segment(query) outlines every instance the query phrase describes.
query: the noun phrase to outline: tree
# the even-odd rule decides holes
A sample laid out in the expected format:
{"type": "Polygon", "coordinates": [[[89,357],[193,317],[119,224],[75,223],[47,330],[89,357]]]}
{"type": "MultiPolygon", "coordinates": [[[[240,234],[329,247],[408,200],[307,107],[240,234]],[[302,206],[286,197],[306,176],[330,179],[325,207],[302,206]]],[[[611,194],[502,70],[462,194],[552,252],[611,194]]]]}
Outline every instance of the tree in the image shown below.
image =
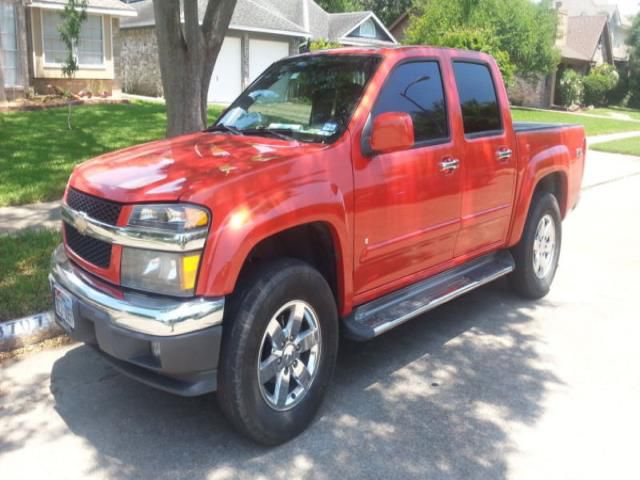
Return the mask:
{"type": "Polygon", "coordinates": [[[78,69],[77,56],[77,47],[80,35],[81,27],[87,16],[86,12],[87,0],[68,0],[61,15],[62,21],[58,27],[60,37],[66,48],[66,56],[62,68],[63,75],[69,80],[70,86],[67,94],[68,100],[68,113],[67,120],[68,128],[71,129],[71,102],[72,98],[71,91],[73,80],[78,69]]]}
{"type": "Polygon", "coordinates": [[[4,63],[2,45],[2,35],[0,35],[0,104],[5,103],[6,101],[6,95],[4,81],[4,74],[3,67],[4,63]]]}
{"type": "Polygon", "coordinates": [[[387,27],[401,15],[407,11],[412,5],[412,0],[320,0],[316,2],[325,10],[332,13],[346,12],[362,10],[370,10],[374,12],[387,27]]]}
{"type": "Polygon", "coordinates": [[[634,19],[627,39],[627,43],[630,48],[629,71],[629,105],[640,109],[640,14],[637,14],[634,19]]]}
{"type": "Polygon", "coordinates": [[[456,46],[446,42],[454,32],[467,31],[467,36],[478,37],[491,41],[482,44],[490,43],[493,50],[483,50],[496,56],[502,72],[507,78],[509,70],[526,77],[536,74],[547,74],[554,70],[560,60],[559,53],[555,47],[556,23],[556,12],[551,8],[550,0],[543,0],[538,4],[525,0],[418,0],[415,5],[417,13],[411,17],[405,42],[411,44],[424,44],[440,46],[456,46]],[[500,61],[495,54],[495,50],[507,54],[500,61]]]}
{"type": "Polygon", "coordinates": [[[153,0],[160,68],[167,110],[167,136],[170,137],[193,131],[202,130],[207,124],[207,95],[213,69],[229,25],[237,0],[208,0],[201,24],[199,20],[198,0],[173,1],[153,0]],[[184,24],[181,21],[181,7],[183,11],[184,24]]]}

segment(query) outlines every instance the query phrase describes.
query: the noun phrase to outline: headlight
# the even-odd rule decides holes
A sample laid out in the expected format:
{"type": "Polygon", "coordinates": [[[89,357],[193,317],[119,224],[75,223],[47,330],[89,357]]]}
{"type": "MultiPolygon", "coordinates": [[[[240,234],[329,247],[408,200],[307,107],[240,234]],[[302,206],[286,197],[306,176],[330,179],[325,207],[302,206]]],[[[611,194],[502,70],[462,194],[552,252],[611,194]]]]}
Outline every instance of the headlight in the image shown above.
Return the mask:
{"type": "Polygon", "coordinates": [[[202,208],[189,205],[173,204],[157,204],[155,205],[141,205],[134,207],[130,215],[128,224],[131,226],[139,226],[181,232],[187,231],[193,229],[207,226],[209,222],[209,216],[207,211],[202,208]]]}
{"type": "Polygon", "coordinates": [[[193,295],[201,255],[201,251],[184,253],[174,253],[146,250],[124,247],[122,252],[121,267],[121,284],[126,287],[162,294],[178,296],[188,296],[193,295]]]}
{"type": "MultiPolygon", "coordinates": [[[[156,243],[154,250],[139,248],[123,247],[121,261],[121,285],[127,287],[162,294],[177,296],[193,296],[202,250],[180,253],[164,251],[156,243]]],[[[183,235],[207,229],[210,219],[207,209],[195,206],[180,204],[155,204],[153,205],[139,205],[134,207],[130,215],[128,224],[132,227],[143,227],[183,235]]]]}

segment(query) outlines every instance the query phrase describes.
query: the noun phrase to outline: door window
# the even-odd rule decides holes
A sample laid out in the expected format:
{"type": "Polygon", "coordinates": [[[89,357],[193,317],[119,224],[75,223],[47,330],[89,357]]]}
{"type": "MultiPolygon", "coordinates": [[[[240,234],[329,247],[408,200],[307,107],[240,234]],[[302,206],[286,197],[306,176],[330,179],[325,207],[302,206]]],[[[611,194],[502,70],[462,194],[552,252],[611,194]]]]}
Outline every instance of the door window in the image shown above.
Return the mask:
{"type": "Polygon", "coordinates": [[[467,62],[454,62],[454,70],[457,87],[460,100],[465,134],[476,136],[487,135],[501,131],[502,127],[495,86],[489,69],[487,65],[467,62]]]}
{"type": "Polygon", "coordinates": [[[448,138],[449,133],[443,85],[439,65],[434,61],[421,61],[401,64],[394,69],[385,83],[373,110],[373,116],[388,112],[406,112],[412,117],[414,129],[414,136],[416,144],[423,142],[431,142],[448,138]]]}

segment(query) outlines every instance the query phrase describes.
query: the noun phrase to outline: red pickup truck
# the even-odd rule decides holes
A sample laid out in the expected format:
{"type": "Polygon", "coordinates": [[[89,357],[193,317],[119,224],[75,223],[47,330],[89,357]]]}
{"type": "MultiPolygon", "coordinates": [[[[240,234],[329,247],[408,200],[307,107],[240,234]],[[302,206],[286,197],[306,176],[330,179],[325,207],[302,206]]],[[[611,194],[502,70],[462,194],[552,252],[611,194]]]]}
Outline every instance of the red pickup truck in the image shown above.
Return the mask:
{"type": "Polygon", "coordinates": [[[50,279],[58,322],[74,337],[91,345],[121,371],[145,383],[176,394],[190,396],[216,391],[222,409],[240,431],[264,445],[281,443],[300,433],[316,414],[335,368],[339,334],[365,341],[498,277],[507,276],[518,295],[539,299],[549,291],[559,260],[562,218],[577,204],[584,165],[585,138],[582,126],[513,123],[500,72],[491,56],[474,52],[423,47],[377,49],[349,48],[295,56],[274,63],[205,131],[109,153],[77,167],[71,175],[62,206],[64,242],[53,254],[50,279]]]}

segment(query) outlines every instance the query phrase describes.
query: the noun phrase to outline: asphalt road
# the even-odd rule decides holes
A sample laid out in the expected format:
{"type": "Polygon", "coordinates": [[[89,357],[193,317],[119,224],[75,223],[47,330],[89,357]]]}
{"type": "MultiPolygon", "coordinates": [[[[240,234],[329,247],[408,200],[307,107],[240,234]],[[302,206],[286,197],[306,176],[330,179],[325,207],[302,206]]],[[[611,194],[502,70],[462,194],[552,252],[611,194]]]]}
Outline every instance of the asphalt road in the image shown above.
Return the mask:
{"type": "Polygon", "coordinates": [[[640,429],[640,313],[636,304],[640,291],[640,159],[590,152],[583,196],[579,207],[565,222],[561,264],[552,293],[539,302],[525,302],[514,297],[502,280],[442,307],[367,344],[342,343],[335,380],[317,420],[302,436],[286,445],[270,449],[255,446],[234,433],[221,414],[213,396],[185,399],[153,390],[119,375],[87,347],[75,345],[18,358],[0,365],[0,477],[5,479],[142,478],[234,479],[239,478],[308,478],[533,479],[638,479],[638,433],[640,429]]]}

